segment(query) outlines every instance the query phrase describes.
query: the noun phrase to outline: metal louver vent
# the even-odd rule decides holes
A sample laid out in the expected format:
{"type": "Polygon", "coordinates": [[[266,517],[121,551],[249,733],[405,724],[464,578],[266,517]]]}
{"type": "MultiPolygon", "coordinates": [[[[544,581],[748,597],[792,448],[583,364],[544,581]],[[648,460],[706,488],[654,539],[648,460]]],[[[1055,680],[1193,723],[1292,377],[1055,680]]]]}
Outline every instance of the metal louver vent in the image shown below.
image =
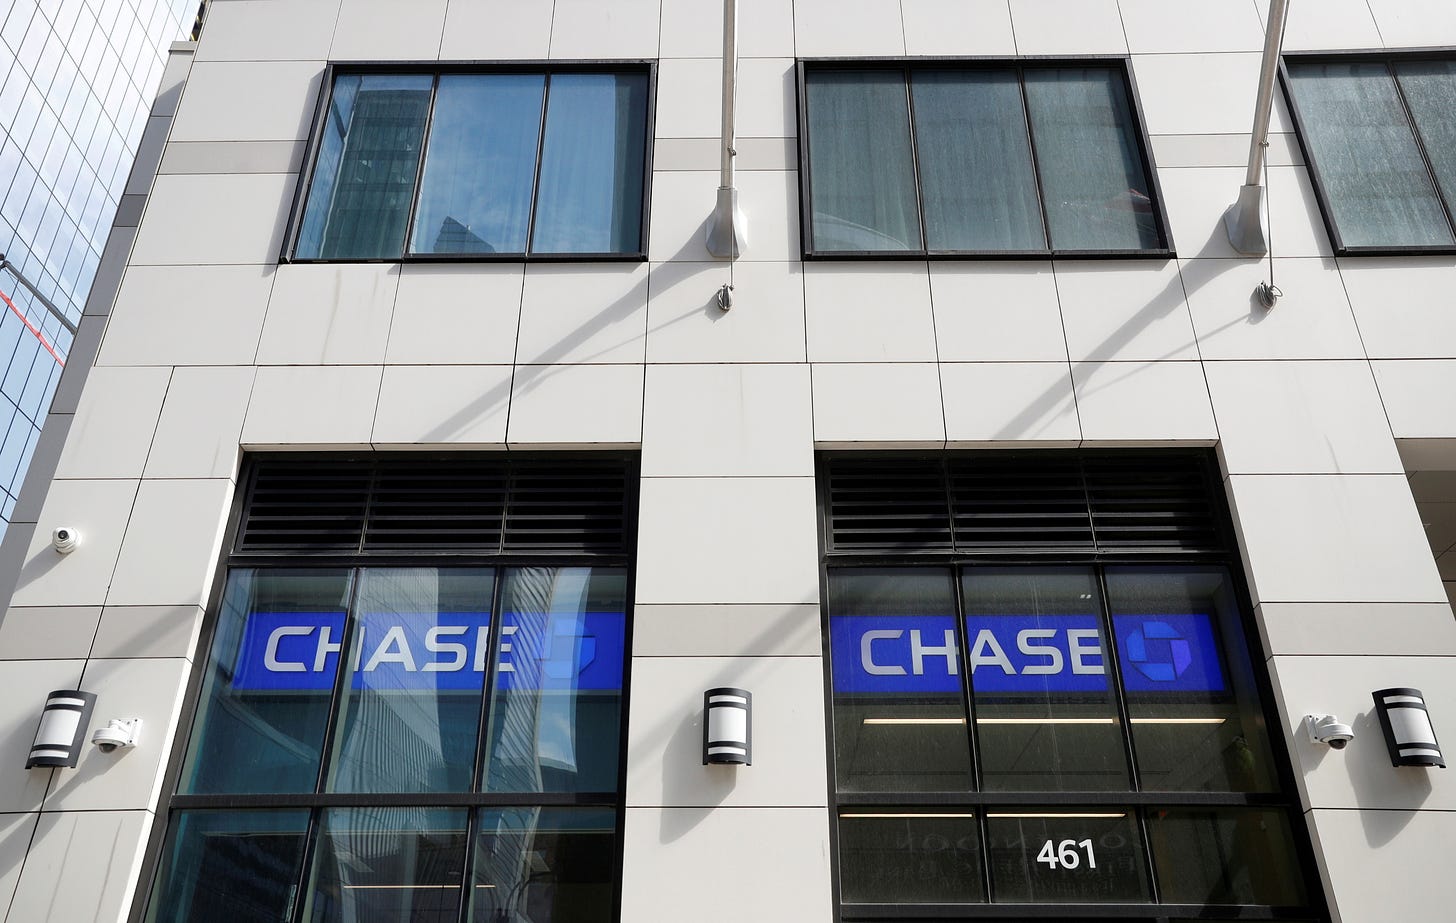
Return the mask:
{"type": "Polygon", "coordinates": [[[520,551],[566,553],[611,553],[629,551],[632,485],[635,481],[635,464],[621,455],[598,459],[386,458],[316,461],[260,460],[253,465],[250,497],[243,516],[236,547],[239,553],[347,553],[407,554],[422,553],[500,554],[520,551]]]}
{"type": "Polygon", "coordinates": [[[827,512],[830,548],[840,551],[950,550],[952,546],[949,511],[943,472],[938,460],[879,460],[837,460],[830,465],[827,512]]]}
{"type": "Polygon", "coordinates": [[[1207,466],[1196,456],[1162,456],[1154,463],[1132,457],[1110,455],[1086,458],[1085,463],[1087,490],[1097,545],[1103,547],[1148,547],[1192,549],[1217,548],[1221,543],[1207,466]]]}
{"type": "Polygon", "coordinates": [[[831,457],[825,461],[827,547],[831,553],[1050,551],[1092,552],[1106,549],[1217,550],[1224,545],[1210,459],[1202,454],[1170,452],[983,452],[950,454],[941,458],[831,457]]]}
{"type": "Polygon", "coordinates": [[[985,453],[951,460],[947,463],[957,548],[1012,547],[1033,544],[1051,547],[1087,546],[1092,544],[1093,533],[1077,457],[1068,455],[1010,456],[997,453],[985,453]]]}

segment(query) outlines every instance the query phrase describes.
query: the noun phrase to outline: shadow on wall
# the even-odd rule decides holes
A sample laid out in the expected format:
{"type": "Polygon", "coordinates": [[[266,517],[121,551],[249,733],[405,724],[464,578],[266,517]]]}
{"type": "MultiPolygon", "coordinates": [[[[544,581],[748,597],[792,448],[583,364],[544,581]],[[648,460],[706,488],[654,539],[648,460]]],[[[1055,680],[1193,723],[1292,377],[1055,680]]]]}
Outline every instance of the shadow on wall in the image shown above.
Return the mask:
{"type": "Polygon", "coordinates": [[[1396,767],[1391,764],[1379,720],[1373,709],[1357,715],[1352,725],[1357,741],[1369,744],[1364,758],[1348,761],[1348,770],[1358,805],[1372,805],[1393,801],[1406,807],[1401,810],[1364,810],[1359,812],[1367,843],[1372,847],[1383,846],[1399,835],[1414,818],[1414,813],[1429,797],[1433,788],[1429,775],[1432,770],[1416,767],[1396,767]]]}
{"type": "MultiPolygon", "coordinates": [[[[1186,310],[1189,296],[1215,278],[1211,275],[1190,290],[1180,267],[1166,287],[1094,348],[1093,354],[1104,355],[1115,351],[1130,342],[1136,332],[1153,319],[1173,313],[1180,306],[1186,310]]],[[[1025,439],[1028,433],[1036,432],[1033,426],[1040,421],[1057,415],[1065,409],[1061,387],[1053,387],[1034,399],[997,433],[997,437],[1008,441],[1025,439]]],[[[1255,325],[1262,323],[1270,313],[1251,290],[1248,297],[1249,313],[1244,317],[1208,331],[1207,336],[1240,324],[1255,325]]],[[[1095,387],[1083,388],[1080,393],[1085,395],[1097,392],[1137,374],[1143,363],[1134,363],[1130,371],[1100,380],[1095,387]]],[[[1072,364],[1072,371],[1089,370],[1104,363],[1100,361],[1080,361],[1072,364]]],[[[1192,340],[1180,345],[1157,358],[1166,359],[1197,343],[1197,336],[1192,340]]],[[[1242,267],[1255,260],[1228,260],[1230,267],[1242,267]]],[[[1213,236],[1223,235],[1221,223],[1213,236]]]]}

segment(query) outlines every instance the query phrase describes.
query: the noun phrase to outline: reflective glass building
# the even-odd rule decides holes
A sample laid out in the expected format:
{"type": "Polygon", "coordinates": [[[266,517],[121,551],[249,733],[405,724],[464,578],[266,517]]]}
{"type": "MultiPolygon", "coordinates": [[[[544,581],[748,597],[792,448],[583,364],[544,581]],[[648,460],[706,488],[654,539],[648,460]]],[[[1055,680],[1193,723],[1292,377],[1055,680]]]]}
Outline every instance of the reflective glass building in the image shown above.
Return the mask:
{"type": "MultiPolygon", "coordinates": [[[[0,251],[73,324],[79,320],[134,158],[170,43],[190,30],[198,3],[194,0],[10,0],[3,11],[0,99],[0,251]]],[[[10,272],[0,272],[0,334],[0,530],[8,525],[27,466],[71,344],[72,330],[21,286],[10,272]]]]}

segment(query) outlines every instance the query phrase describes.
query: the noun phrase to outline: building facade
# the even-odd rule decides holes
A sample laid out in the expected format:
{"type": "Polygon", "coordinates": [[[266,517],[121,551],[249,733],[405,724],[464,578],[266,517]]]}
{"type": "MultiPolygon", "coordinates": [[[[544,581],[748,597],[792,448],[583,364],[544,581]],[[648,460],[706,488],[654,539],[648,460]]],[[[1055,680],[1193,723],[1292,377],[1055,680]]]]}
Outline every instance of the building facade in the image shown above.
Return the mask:
{"type": "Polygon", "coordinates": [[[1425,0],[1291,0],[1262,181],[1267,257],[1231,246],[1223,218],[1245,182],[1269,8],[1257,0],[739,0],[734,138],[722,137],[723,6],[715,0],[217,0],[196,42],[174,46],[126,188],[145,198],[116,221],[28,482],[0,554],[15,588],[0,628],[0,900],[7,921],[393,920],[462,921],[1284,920],[1353,923],[1446,917],[1456,889],[1444,866],[1456,795],[1438,748],[1456,739],[1456,413],[1456,224],[1456,8],[1425,0]],[[746,243],[732,259],[709,251],[727,144],[746,243]],[[48,748],[40,709],[56,690],[76,736],[48,748]],[[704,708],[749,707],[710,735],[704,708]]]}
{"type": "Polygon", "coordinates": [[[0,327],[0,352],[5,366],[0,413],[6,421],[0,456],[0,529],[8,525],[101,258],[113,217],[123,202],[140,203],[141,192],[124,188],[171,42],[189,34],[198,5],[190,0],[154,0],[134,3],[70,2],[9,3],[0,33],[6,57],[0,112],[5,138],[0,154],[0,252],[64,316],[59,318],[9,273],[0,274],[0,290],[8,300],[0,327]]]}

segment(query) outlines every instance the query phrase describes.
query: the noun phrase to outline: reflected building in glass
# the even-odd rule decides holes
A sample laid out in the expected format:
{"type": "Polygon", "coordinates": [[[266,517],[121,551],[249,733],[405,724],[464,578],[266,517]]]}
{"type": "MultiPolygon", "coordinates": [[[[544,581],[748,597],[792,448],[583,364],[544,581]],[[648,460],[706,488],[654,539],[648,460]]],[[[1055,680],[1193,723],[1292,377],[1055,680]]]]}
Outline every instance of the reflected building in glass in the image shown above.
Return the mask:
{"type": "Polygon", "coordinates": [[[0,532],[7,526],[82,312],[147,119],[171,42],[187,36],[199,7],[199,0],[12,0],[3,11],[0,101],[0,251],[70,323],[55,315],[6,270],[0,276],[0,419],[0,532]]]}

